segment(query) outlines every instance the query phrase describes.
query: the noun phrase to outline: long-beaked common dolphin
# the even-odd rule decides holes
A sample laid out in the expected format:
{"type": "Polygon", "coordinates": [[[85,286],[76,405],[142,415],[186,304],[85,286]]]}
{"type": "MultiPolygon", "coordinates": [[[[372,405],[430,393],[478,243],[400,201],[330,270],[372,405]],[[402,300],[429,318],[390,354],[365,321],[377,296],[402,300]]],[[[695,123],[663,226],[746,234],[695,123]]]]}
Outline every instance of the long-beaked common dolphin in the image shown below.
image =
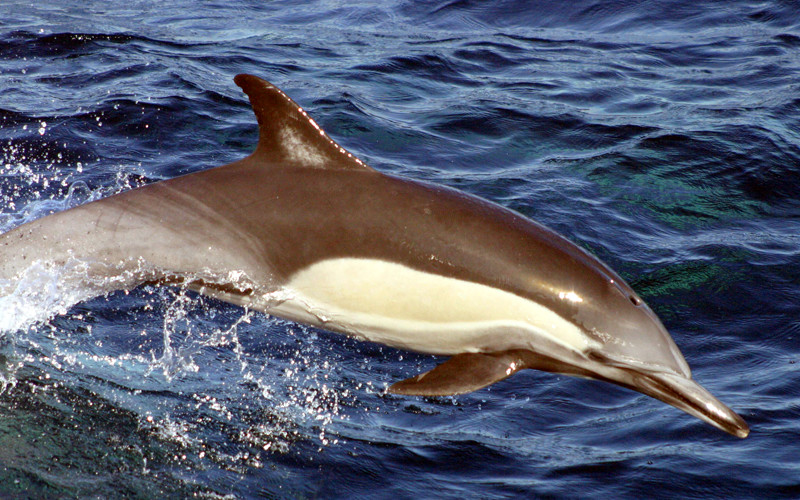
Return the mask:
{"type": "Polygon", "coordinates": [[[251,156],[224,166],[151,184],[35,220],[0,235],[0,294],[10,294],[32,264],[79,269],[63,278],[71,286],[93,287],[99,292],[130,288],[146,282],[180,285],[219,299],[292,320],[403,349],[451,357],[433,370],[390,385],[389,392],[410,395],[453,395],[477,390],[503,379],[525,367],[611,382],[659,399],[736,436],[745,438],[750,431],[743,419],[692,380],[687,362],[655,314],[614,271],[567,239],[513,211],[456,190],[379,173],[335,143],[307,113],[278,88],[252,75],[238,75],[234,80],[249,97],[259,125],[259,142],[251,156]]]}

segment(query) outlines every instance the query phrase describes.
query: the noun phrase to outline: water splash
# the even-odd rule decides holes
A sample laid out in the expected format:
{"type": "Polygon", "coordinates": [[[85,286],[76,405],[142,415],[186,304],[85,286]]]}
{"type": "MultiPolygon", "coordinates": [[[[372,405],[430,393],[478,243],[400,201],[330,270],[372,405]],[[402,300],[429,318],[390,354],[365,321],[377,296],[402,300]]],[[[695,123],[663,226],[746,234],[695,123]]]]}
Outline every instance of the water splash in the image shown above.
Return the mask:
{"type": "Polygon", "coordinates": [[[90,285],[82,288],[69,286],[76,277],[88,277],[87,263],[76,260],[70,260],[62,266],[54,266],[35,261],[20,277],[15,283],[0,279],[0,334],[7,334],[27,329],[56,315],[65,314],[72,305],[97,295],[101,292],[90,285]]]}
{"type": "MultiPolygon", "coordinates": [[[[255,335],[264,335],[251,325],[255,317],[263,328],[265,317],[246,309],[237,309],[185,289],[147,285],[132,293],[132,300],[146,301],[145,307],[128,304],[116,297],[130,294],[124,291],[80,307],[87,312],[76,312],[75,304],[108,292],[108,280],[93,282],[87,278],[87,267],[77,260],[60,267],[33,264],[15,285],[12,292],[0,298],[0,333],[9,347],[0,389],[15,387],[20,369],[33,365],[51,371],[68,385],[78,383],[87,376],[94,378],[92,392],[142,416],[143,425],[161,433],[180,427],[189,438],[186,452],[195,458],[247,467],[259,467],[265,453],[286,453],[297,440],[317,439],[322,446],[339,442],[328,437],[327,427],[344,417],[342,411],[355,397],[334,377],[335,369],[328,361],[319,361],[312,329],[291,330],[291,335],[308,335],[312,343],[303,343],[274,365],[269,353],[255,352],[244,346],[255,335]],[[117,329],[114,318],[98,323],[92,310],[99,304],[116,304],[123,309],[115,315],[133,311],[132,317],[118,319],[142,324],[141,338],[150,340],[125,353],[114,349],[115,340],[92,340],[117,329]],[[208,451],[218,432],[223,432],[233,447],[230,451],[208,451]],[[67,284],[77,280],[87,286],[72,287],[67,284]],[[244,328],[247,342],[240,340],[244,328]],[[161,394],[154,399],[152,390],[161,394]]],[[[270,300],[278,302],[284,298],[280,290],[270,300]]]]}
{"type": "Polygon", "coordinates": [[[233,349],[242,371],[246,370],[247,362],[243,355],[242,347],[238,339],[238,328],[242,323],[250,323],[253,313],[247,310],[228,327],[215,328],[208,332],[204,331],[193,322],[192,311],[200,307],[213,320],[216,316],[214,309],[205,304],[203,299],[185,289],[160,289],[160,294],[168,303],[163,321],[163,352],[158,358],[153,352],[148,374],[158,369],[168,382],[182,373],[197,373],[199,368],[192,358],[208,348],[229,346],[233,349]],[[177,337],[181,338],[180,344],[173,341],[177,337]],[[169,299],[169,294],[174,297],[169,299]]]}

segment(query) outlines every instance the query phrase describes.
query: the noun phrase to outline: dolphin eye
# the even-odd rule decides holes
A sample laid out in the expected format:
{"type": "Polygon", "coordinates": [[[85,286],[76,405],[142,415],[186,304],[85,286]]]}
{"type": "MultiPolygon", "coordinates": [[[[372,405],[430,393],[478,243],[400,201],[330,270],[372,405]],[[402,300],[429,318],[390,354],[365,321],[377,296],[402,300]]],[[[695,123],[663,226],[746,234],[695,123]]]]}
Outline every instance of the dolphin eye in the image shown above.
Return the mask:
{"type": "Polygon", "coordinates": [[[619,283],[613,279],[609,279],[609,284],[616,288],[617,291],[624,296],[626,296],[631,303],[636,307],[642,306],[642,301],[630,288],[619,283]]]}

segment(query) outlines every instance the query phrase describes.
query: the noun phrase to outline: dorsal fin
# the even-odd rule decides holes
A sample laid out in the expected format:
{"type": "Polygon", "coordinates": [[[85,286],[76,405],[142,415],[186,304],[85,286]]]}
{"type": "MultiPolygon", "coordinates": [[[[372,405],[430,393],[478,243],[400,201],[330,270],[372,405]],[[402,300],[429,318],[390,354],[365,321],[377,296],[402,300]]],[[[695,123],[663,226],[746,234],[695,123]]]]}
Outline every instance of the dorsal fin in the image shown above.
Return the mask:
{"type": "Polygon", "coordinates": [[[252,75],[240,74],[233,79],[248,96],[259,125],[259,142],[252,157],[260,162],[274,166],[297,168],[342,169],[372,170],[369,166],[347,151],[330,138],[305,111],[277,87],[262,79],[252,75]]]}

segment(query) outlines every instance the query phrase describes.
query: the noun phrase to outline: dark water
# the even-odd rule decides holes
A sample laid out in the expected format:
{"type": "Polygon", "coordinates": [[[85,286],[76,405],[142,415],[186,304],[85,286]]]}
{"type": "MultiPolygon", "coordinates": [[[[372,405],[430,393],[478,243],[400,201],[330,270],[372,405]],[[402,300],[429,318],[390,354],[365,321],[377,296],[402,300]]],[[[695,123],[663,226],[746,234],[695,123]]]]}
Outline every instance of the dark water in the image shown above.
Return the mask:
{"type": "Polygon", "coordinates": [[[232,77],[241,72],[256,73],[286,90],[337,140],[377,169],[456,187],[497,201],[566,234],[617,269],[661,316],[702,384],[741,414],[753,428],[750,438],[737,440],[658,401],[606,384],[529,371],[471,395],[436,400],[383,395],[386,385],[434,365],[434,358],[392,350],[258,315],[176,290],[142,289],[72,304],[76,294],[38,281],[0,321],[3,391],[0,395],[0,497],[280,497],[463,498],[551,497],[618,498],[796,497],[800,495],[800,29],[798,2],[522,2],[175,2],[3,1],[0,11],[0,230],[102,195],[232,161],[251,151],[256,137],[255,119],[232,77]]]}

